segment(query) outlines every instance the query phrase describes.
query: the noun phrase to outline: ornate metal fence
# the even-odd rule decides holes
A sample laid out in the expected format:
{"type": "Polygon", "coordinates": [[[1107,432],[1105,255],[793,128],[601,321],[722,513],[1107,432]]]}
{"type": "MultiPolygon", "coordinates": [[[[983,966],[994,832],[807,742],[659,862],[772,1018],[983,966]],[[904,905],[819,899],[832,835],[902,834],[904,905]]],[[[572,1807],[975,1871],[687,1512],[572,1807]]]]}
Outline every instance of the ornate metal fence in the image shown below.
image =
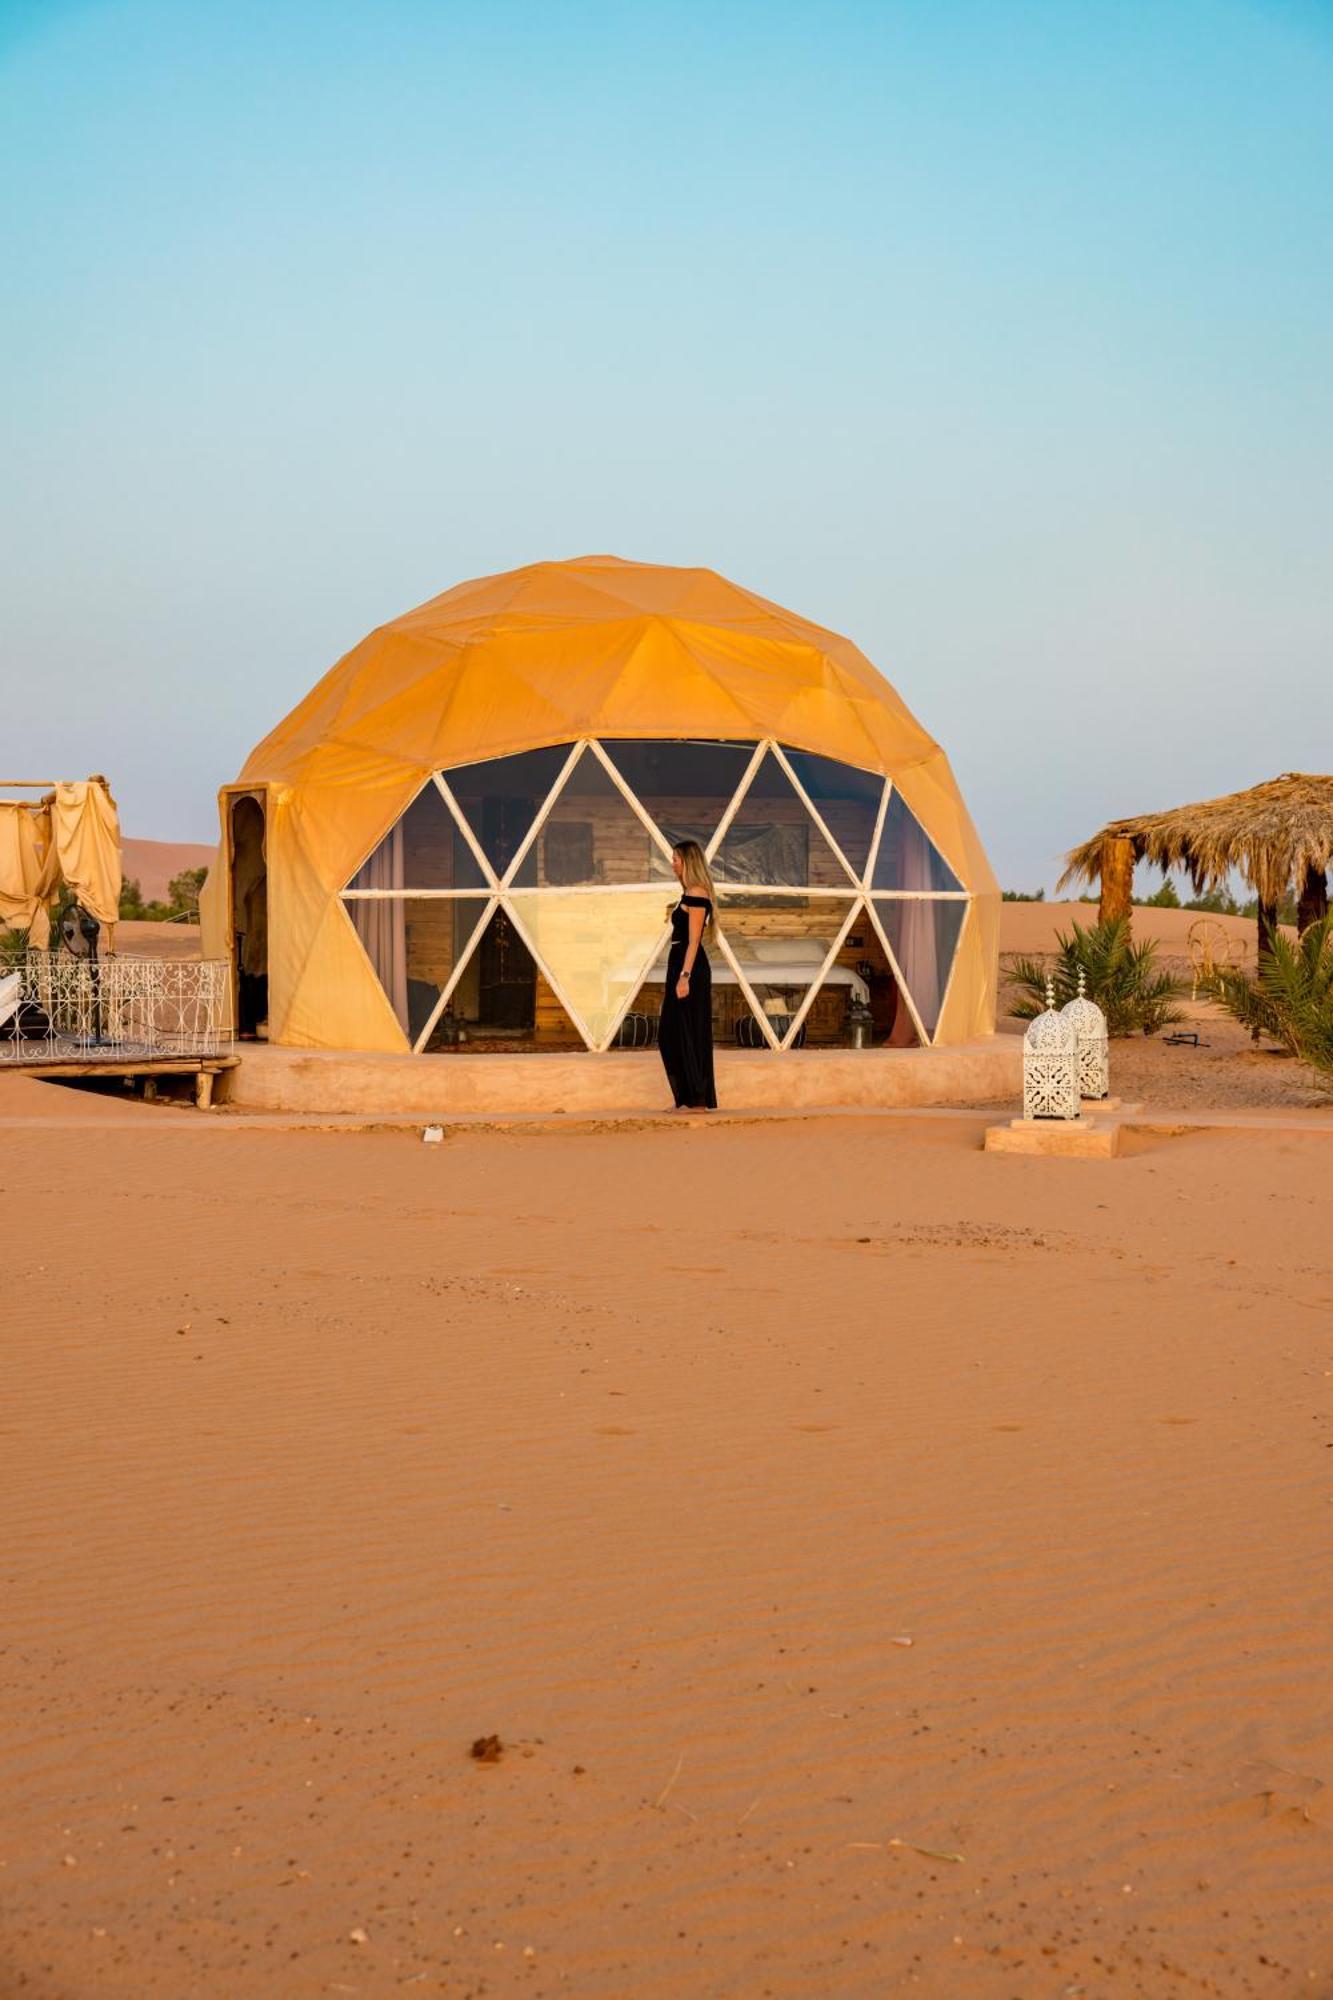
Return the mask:
{"type": "Polygon", "coordinates": [[[34,953],[0,973],[0,1065],[150,1059],[157,1056],[218,1054],[228,1040],[232,1015],[229,965],[224,961],[193,961],[111,956],[95,962],[56,951],[34,953]]]}

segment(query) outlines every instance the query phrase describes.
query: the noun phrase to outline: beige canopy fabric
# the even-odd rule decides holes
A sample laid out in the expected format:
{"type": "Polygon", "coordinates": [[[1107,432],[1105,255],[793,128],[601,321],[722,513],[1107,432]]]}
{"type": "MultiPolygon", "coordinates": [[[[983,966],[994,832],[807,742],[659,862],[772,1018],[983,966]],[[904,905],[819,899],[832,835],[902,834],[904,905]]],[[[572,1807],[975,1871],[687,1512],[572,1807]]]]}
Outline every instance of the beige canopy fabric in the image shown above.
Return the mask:
{"type": "Polygon", "coordinates": [[[105,777],[96,776],[84,781],[61,781],[37,803],[0,800],[0,921],[28,932],[31,945],[42,950],[49,942],[47,907],[62,879],[80,903],[103,924],[113,928],[118,916],[122,879],[118,812],[105,777]]]}
{"type": "Polygon", "coordinates": [[[31,946],[44,949],[50,939],[47,905],[58,881],[58,864],[52,830],[50,798],[37,802],[0,799],[0,923],[28,933],[31,946]]]}
{"type": "Polygon", "coordinates": [[[80,782],[57,783],[52,808],[52,827],[60,874],[79,902],[102,923],[113,926],[118,917],[122,880],[119,821],[116,807],[105,778],[96,777],[80,782]]]}
{"type": "MultiPolygon", "coordinates": [[[[341,898],[350,880],[435,771],[584,739],[768,739],[888,777],[969,895],[967,919],[935,1040],[954,1043],[994,1029],[999,903],[998,887],[943,751],[914,718],[896,692],[851,642],[703,569],[666,567],[596,556],[545,563],[465,583],[378,629],[345,656],[251,754],[238,781],[267,800],[269,1033],[275,1042],[398,1051],[408,1044],[341,898]]],[[[223,843],[201,907],[205,955],[231,955],[225,886],[227,794],[223,792],[223,843]]]]}

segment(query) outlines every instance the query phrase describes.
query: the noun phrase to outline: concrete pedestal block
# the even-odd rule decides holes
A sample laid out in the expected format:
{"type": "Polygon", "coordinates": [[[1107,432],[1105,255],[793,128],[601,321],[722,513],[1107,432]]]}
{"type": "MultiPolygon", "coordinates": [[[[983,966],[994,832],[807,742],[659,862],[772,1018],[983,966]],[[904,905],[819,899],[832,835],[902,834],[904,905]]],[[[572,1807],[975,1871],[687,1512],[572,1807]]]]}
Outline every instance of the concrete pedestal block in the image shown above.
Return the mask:
{"type": "Polygon", "coordinates": [[[1117,1156],[1119,1149],[1119,1129],[1116,1125],[1100,1124],[1081,1116],[1078,1120],[1013,1120],[1009,1124],[987,1128],[984,1145],[987,1152],[1035,1157],[1108,1159],[1117,1156]]]}

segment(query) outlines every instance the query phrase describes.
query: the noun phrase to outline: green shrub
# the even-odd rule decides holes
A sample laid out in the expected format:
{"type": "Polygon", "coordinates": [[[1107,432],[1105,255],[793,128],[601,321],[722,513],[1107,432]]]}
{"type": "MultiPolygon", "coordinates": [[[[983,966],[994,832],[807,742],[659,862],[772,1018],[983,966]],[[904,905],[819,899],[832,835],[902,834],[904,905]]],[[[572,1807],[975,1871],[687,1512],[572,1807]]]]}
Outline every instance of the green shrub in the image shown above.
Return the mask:
{"type": "Polygon", "coordinates": [[[1029,1020],[1044,1010],[1047,977],[1051,980],[1057,1008],[1077,996],[1079,971],[1084,972],[1087,994],[1104,1010],[1111,1037],[1122,1037],[1138,1032],[1152,1034],[1182,1017],[1178,1004],[1189,984],[1157,966],[1158,945],[1152,941],[1136,943],[1130,934],[1128,920],[1124,917],[1088,928],[1072,923],[1072,934],[1056,932],[1057,957],[1052,961],[1020,955],[1006,956],[1002,966],[1013,992],[1008,1011],[1016,1019],[1029,1020]]]}
{"type": "Polygon", "coordinates": [[[29,946],[29,935],[28,931],[0,924],[0,975],[19,969],[26,962],[29,946]]]}
{"type": "Polygon", "coordinates": [[[1213,987],[1215,996],[1234,1018],[1257,1035],[1264,1034],[1314,1069],[1323,1087],[1333,1088],[1333,915],[1308,926],[1297,942],[1277,931],[1270,952],[1263,955],[1253,976],[1232,967],[1218,971],[1213,987]]]}

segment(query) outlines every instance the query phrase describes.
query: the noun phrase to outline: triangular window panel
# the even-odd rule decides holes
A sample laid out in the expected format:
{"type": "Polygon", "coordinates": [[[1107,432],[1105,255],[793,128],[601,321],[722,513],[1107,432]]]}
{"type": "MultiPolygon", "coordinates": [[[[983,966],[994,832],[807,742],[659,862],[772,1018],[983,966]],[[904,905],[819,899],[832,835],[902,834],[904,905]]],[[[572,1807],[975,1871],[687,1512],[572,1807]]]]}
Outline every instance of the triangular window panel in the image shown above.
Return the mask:
{"type": "Polygon", "coordinates": [[[508,899],[558,997],[581,1026],[591,1047],[599,1047],[606,1041],[644,977],[645,969],[665,934],[669,905],[660,888],[636,891],[537,890],[512,893],[508,899]]]}
{"type": "MultiPolygon", "coordinates": [[[[868,1037],[872,1047],[914,1047],[922,1040],[901,982],[888,957],[880,932],[871,918],[868,906],[862,905],[839,955],[839,974],[849,968],[857,980],[856,1000],[849,1008],[848,1027],[854,1031],[855,1041],[862,1041],[866,1033],[865,1015],[869,1014],[868,1037]]],[[[818,1041],[827,990],[831,980],[826,980],[811,1021],[812,1039],[818,1041]]]]}
{"type": "Polygon", "coordinates": [[[876,896],[873,907],[928,1037],[935,1035],[961,930],[968,905],[962,900],[939,901],[916,898],[897,899],[876,896]]]}
{"type": "Polygon", "coordinates": [[[454,986],[447,1005],[432,1029],[427,1047],[432,1053],[453,1050],[480,1052],[533,1047],[538,1024],[539,972],[511,914],[502,907],[494,908],[488,921],[480,928],[454,986]]]}
{"type": "Polygon", "coordinates": [[[516,888],[535,889],[644,884],[654,879],[651,858],[655,845],[652,835],[590,746],[586,748],[559,792],[512,880],[516,888]]]}
{"type": "MultiPolygon", "coordinates": [[[[683,740],[669,741],[629,739],[604,741],[603,748],[659,830],[667,849],[688,838],[706,848],[712,839],[751,761],[755,743],[683,740]]],[[[654,844],[651,860],[653,879],[672,879],[669,856],[654,844]]]]}
{"type": "MultiPolygon", "coordinates": [[[[829,954],[853,911],[852,896],[749,897],[723,892],[718,915],[720,930],[754,997],[755,1004],[780,1042],[787,1038],[809,991],[818,983],[829,954]]],[[[734,977],[720,952],[714,959],[714,978],[725,981],[734,977]]],[[[742,1027],[734,1039],[756,1046],[755,1037],[742,1027]]],[[[805,1040],[803,1028],[797,1030],[798,1039],[805,1040]]]]}
{"type": "Polygon", "coordinates": [[[511,865],[569,754],[569,743],[444,770],[442,776],[497,876],[502,876],[511,865]]]}
{"type": "Polygon", "coordinates": [[[486,887],[486,879],[472,849],[432,779],[428,782],[347,886],[350,891],[388,890],[393,891],[472,889],[486,887]]]}
{"type": "Polygon", "coordinates": [[[929,839],[895,788],[890,795],[873,871],[874,890],[935,893],[960,892],[962,885],[929,839]]]}
{"type": "Polygon", "coordinates": [[[415,1044],[457,968],[465,958],[489,905],[485,896],[414,897],[348,897],[343,904],[359,936],[376,975],[410,1043],[415,1044]]]}
{"type": "Polygon", "coordinates": [[[785,754],[798,779],[858,880],[863,879],[869,859],[885,783],[881,776],[814,753],[784,747],[785,754]]]}
{"type": "Polygon", "coordinates": [[[712,864],[716,881],[745,887],[850,888],[848,874],[813,819],[789,777],[770,750],[762,761],[723,837],[712,864]]]}

